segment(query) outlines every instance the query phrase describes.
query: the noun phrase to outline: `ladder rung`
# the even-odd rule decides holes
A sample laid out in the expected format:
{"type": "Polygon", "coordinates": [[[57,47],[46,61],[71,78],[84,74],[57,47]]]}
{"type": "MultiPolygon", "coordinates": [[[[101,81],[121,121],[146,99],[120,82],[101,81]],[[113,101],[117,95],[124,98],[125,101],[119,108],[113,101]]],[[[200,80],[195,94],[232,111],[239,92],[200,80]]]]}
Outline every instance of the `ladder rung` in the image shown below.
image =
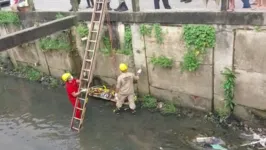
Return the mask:
{"type": "Polygon", "coordinates": [[[77,98],[80,100],[85,101],[85,99],[83,98],[77,98]]]}
{"type": "Polygon", "coordinates": [[[95,13],[102,13],[102,11],[95,11],[95,13]]]}
{"type": "Polygon", "coordinates": [[[82,80],[86,81],[90,81],[88,79],[82,78],[82,80]]]}
{"type": "Polygon", "coordinates": [[[99,31],[95,30],[90,31],[96,33],[99,31]]]}
{"type": "Polygon", "coordinates": [[[83,71],[91,72],[90,71],[89,69],[83,69],[83,71]]]}
{"type": "Polygon", "coordinates": [[[91,59],[85,59],[85,61],[89,62],[93,62],[92,61],[91,59]]]}
{"type": "Polygon", "coordinates": [[[84,109],[77,107],[75,108],[82,111],[84,109]]]}
{"type": "Polygon", "coordinates": [[[93,52],[94,52],[94,50],[88,50],[86,51],[93,52]]]}
{"type": "Polygon", "coordinates": [[[100,21],[91,21],[94,23],[100,23],[100,21]]]}
{"type": "Polygon", "coordinates": [[[73,117],[75,119],[81,121],[81,118],[73,117]]]}
{"type": "Polygon", "coordinates": [[[73,129],[79,131],[79,129],[75,127],[70,127],[73,129]]]}
{"type": "Polygon", "coordinates": [[[95,42],[96,44],[96,41],[94,40],[89,40],[89,42],[95,42]]]}

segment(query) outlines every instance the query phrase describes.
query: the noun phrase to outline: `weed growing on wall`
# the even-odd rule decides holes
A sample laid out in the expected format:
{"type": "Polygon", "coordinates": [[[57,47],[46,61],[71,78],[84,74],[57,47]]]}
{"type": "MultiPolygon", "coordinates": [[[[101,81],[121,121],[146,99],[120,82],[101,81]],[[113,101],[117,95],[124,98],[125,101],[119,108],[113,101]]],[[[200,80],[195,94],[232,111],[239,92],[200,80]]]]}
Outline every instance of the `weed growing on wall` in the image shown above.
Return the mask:
{"type": "Polygon", "coordinates": [[[226,69],[222,72],[222,76],[223,75],[225,79],[223,83],[224,94],[225,104],[225,108],[231,111],[229,112],[232,112],[233,111],[235,106],[234,99],[234,95],[235,81],[236,77],[233,71],[228,68],[224,68],[226,69]]]}
{"type": "Polygon", "coordinates": [[[163,34],[162,29],[160,25],[161,24],[154,24],[153,26],[154,28],[156,41],[158,44],[162,44],[164,39],[163,38],[163,34]]]}
{"type": "Polygon", "coordinates": [[[159,66],[163,68],[172,68],[174,62],[173,59],[168,58],[164,56],[161,56],[157,57],[153,56],[151,59],[151,63],[156,66],[159,66]]]}
{"type": "Polygon", "coordinates": [[[144,108],[151,109],[155,109],[157,106],[157,102],[156,98],[153,97],[149,95],[147,95],[143,97],[142,106],[144,108]]]}
{"type": "Polygon", "coordinates": [[[151,36],[153,28],[153,26],[145,25],[146,24],[142,24],[141,23],[140,27],[139,31],[140,29],[140,34],[143,36],[151,36]]]}
{"type": "Polygon", "coordinates": [[[81,38],[86,37],[88,36],[89,30],[86,24],[84,23],[79,23],[77,27],[76,28],[77,33],[78,33],[81,38]]]}
{"type": "Polygon", "coordinates": [[[66,34],[67,33],[62,33],[57,36],[55,37],[50,37],[42,38],[40,41],[39,47],[40,45],[40,47],[44,52],[56,50],[63,50],[68,52],[71,51],[71,46],[68,38],[66,34]]]}
{"type": "Polygon", "coordinates": [[[100,50],[101,52],[107,55],[109,55],[111,52],[112,48],[110,39],[106,36],[103,37],[103,42],[104,48],[100,50]]]}
{"type": "Polygon", "coordinates": [[[163,38],[163,32],[161,27],[160,24],[155,24],[151,26],[150,25],[142,24],[141,26],[140,24],[140,28],[139,30],[141,35],[144,36],[150,36],[152,35],[152,31],[154,31],[154,34],[156,39],[156,43],[161,44],[163,44],[164,39],[163,38]]]}
{"type": "Polygon", "coordinates": [[[60,19],[65,17],[63,14],[59,13],[56,14],[56,19],[60,19]]]}
{"type": "Polygon", "coordinates": [[[12,24],[15,25],[19,25],[20,23],[20,22],[19,18],[17,14],[13,12],[0,11],[0,25],[8,25],[12,24]]]}
{"type": "Polygon", "coordinates": [[[162,108],[161,111],[162,114],[166,115],[170,114],[174,114],[178,111],[177,110],[174,104],[169,102],[167,103],[165,103],[162,108]]]}
{"type": "Polygon", "coordinates": [[[118,54],[119,53],[127,55],[131,55],[132,53],[132,48],[133,50],[132,45],[132,34],[130,26],[128,26],[125,28],[124,43],[124,49],[122,50],[118,50],[118,54]]]}
{"type": "Polygon", "coordinates": [[[183,28],[183,36],[187,50],[183,58],[183,62],[181,63],[181,67],[182,71],[196,71],[199,67],[204,55],[207,51],[208,48],[213,48],[215,45],[216,36],[215,35],[215,29],[213,26],[205,25],[185,25],[183,28]]]}

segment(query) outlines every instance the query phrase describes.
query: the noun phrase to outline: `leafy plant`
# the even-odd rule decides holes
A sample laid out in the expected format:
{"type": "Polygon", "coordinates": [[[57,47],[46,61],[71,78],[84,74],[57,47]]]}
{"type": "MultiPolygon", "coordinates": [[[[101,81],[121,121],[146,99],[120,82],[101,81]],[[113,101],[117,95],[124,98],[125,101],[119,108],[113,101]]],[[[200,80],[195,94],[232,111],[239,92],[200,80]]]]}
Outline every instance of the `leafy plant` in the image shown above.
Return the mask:
{"type": "Polygon", "coordinates": [[[225,108],[227,108],[231,112],[233,111],[235,106],[234,99],[234,95],[235,81],[236,77],[233,71],[228,68],[224,68],[226,69],[222,72],[223,77],[224,75],[225,81],[223,83],[224,94],[225,104],[225,108]]]}
{"type": "Polygon", "coordinates": [[[20,24],[20,22],[19,18],[17,14],[13,12],[0,11],[0,25],[7,25],[11,24],[18,25],[20,24]]]}
{"type": "Polygon", "coordinates": [[[183,58],[184,60],[181,64],[181,71],[183,72],[185,70],[190,71],[190,72],[194,71],[198,69],[200,65],[200,61],[198,57],[197,58],[198,51],[188,50],[185,54],[183,58]]]}
{"type": "Polygon", "coordinates": [[[151,62],[153,65],[157,65],[164,68],[172,68],[174,62],[173,59],[168,58],[164,56],[161,56],[157,57],[153,56],[151,59],[151,62]]]}
{"type": "Polygon", "coordinates": [[[33,68],[28,66],[17,66],[19,67],[15,68],[15,71],[19,72],[26,78],[32,81],[37,81],[41,79],[43,75],[43,74],[36,69],[33,68]]]}
{"type": "Polygon", "coordinates": [[[109,55],[111,52],[112,48],[110,39],[106,36],[104,37],[103,38],[103,42],[104,48],[100,50],[102,53],[109,55]]]}
{"type": "Polygon", "coordinates": [[[60,84],[58,80],[54,78],[50,78],[50,85],[49,83],[50,87],[55,88],[59,86],[59,84],[60,84]]]}
{"type": "Polygon", "coordinates": [[[125,50],[129,50],[132,51],[132,34],[131,29],[128,25],[125,29],[125,33],[124,40],[125,44],[124,42],[124,48],[125,50]]]}
{"type": "Polygon", "coordinates": [[[144,96],[142,103],[142,106],[143,108],[154,109],[157,107],[157,100],[153,97],[149,95],[145,95],[147,96],[144,96]]]}
{"type": "Polygon", "coordinates": [[[154,24],[153,27],[154,27],[155,35],[156,40],[158,44],[162,44],[164,39],[163,38],[163,34],[162,29],[160,25],[161,24],[154,24]]]}
{"type": "Polygon", "coordinates": [[[182,65],[181,67],[184,72],[184,70],[191,71],[196,71],[199,67],[200,62],[203,60],[202,58],[205,53],[206,53],[208,48],[213,48],[215,45],[216,36],[215,33],[215,29],[213,26],[205,25],[185,25],[183,28],[183,37],[186,45],[187,51],[184,56],[183,61],[181,64],[182,65]]]}
{"type": "Polygon", "coordinates": [[[174,104],[172,103],[165,103],[162,108],[161,111],[162,114],[173,114],[177,112],[177,110],[174,104]]]}
{"type": "Polygon", "coordinates": [[[66,35],[67,34],[62,33],[57,36],[52,38],[53,37],[49,37],[43,38],[40,40],[40,45],[39,45],[40,47],[44,52],[56,50],[62,50],[69,51],[71,50],[71,46],[68,38],[66,35]]]}
{"type": "Polygon", "coordinates": [[[152,32],[153,26],[145,25],[146,24],[142,24],[141,23],[140,27],[139,31],[140,29],[140,34],[143,36],[151,36],[152,32]]]}
{"type": "Polygon", "coordinates": [[[86,37],[88,36],[89,30],[86,24],[84,23],[79,23],[76,29],[77,32],[81,38],[86,37]]]}
{"type": "Polygon", "coordinates": [[[56,19],[60,19],[66,17],[60,13],[57,13],[56,15],[56,19]]]}

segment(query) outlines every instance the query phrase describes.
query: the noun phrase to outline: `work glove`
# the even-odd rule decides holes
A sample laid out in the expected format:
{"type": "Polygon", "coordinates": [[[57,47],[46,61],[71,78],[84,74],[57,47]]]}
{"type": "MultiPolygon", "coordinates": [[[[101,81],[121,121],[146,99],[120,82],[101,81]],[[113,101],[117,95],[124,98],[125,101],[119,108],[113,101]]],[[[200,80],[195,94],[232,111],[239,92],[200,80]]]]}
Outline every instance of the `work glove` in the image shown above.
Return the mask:
{"type": "Polygon", "coordinates": [[[85,89],[81,89],[80,92],[87,92],[89,90],[85,89]]]}
{"type": "Polygon", "coordinates": [[[139,69],[137,72],[138,75],[140,75],[142,71],[142,69],[139,69]]]}

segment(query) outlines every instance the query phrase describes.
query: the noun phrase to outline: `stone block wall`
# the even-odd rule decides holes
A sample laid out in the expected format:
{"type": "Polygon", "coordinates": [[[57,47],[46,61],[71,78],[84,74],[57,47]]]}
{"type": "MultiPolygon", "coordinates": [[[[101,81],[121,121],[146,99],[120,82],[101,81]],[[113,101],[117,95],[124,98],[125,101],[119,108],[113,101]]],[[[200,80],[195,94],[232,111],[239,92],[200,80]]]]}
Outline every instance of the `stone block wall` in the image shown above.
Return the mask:
{"type": "MultiPolygon", "coordinates": [[[[216,30],[216,43],[214,49],[208,49],[207,53],[198,70],[194,72],[181,72],[180,62],[182,62],[186,50],[183,38],[183,30],[182,25],[161,26],[164,41],[161,45],[157,43],[154,33],[150,36],[142,36],[140,33],[140,24],[130,24],[132,35],[132,43],[133,55],[116,54],[113,56],[106,55],[98,51],[95,66],[94,75],[99,77],[111,85],[116,84],[116,79],[119,74],[118,63],[128,63],[130,71],[134,72],[141,67],[143,72],[137,85],[137,90],[140,95],[150,94],[163,100],[170,101],[180,106],[196,108],[205,111],[217,110],[224,107],[224,92],[222,86],[224,78],[221,74],[225,67],[232,69],[236,72],[237,77],[235,90],[236,114],[241,115],[252,112],[263,112],[266,108],[266,58],[266,44],[264,40],[266,33],[263,26],[259,31],[257,28],[249,26],[239,26],[213,25],[216,30]],[[160,56],[162,55],[174,59],[174,66],[170,69],[162,68],[158,66],[154,66],[150,61],[152,56],[160,56]]],[[[39,69],[45,72],[49,72],[55,76],[60,76],[62,72],[66,70],[79,72],[80,64],[85,48],[77,35],[76,41],[76,45],[78,49],[78,58],[71,54],[58,52],[46,53],[42,52],[38,47],[38,41],[29,44],[28,48],[17,47],[7,51],[13,63],[22,62],[26,62],[29,64],[40,63],[39,69]]],[[[123,49],[125,30],[125,24],[121,23],[117,23],[116,27],[117,33],[118,45],[123,49]]],[[[6,28],[0,27],[1,35],[9,33],[6,28]]],[[[0,55],[7,55],[2,53],[0,55]]]]}

